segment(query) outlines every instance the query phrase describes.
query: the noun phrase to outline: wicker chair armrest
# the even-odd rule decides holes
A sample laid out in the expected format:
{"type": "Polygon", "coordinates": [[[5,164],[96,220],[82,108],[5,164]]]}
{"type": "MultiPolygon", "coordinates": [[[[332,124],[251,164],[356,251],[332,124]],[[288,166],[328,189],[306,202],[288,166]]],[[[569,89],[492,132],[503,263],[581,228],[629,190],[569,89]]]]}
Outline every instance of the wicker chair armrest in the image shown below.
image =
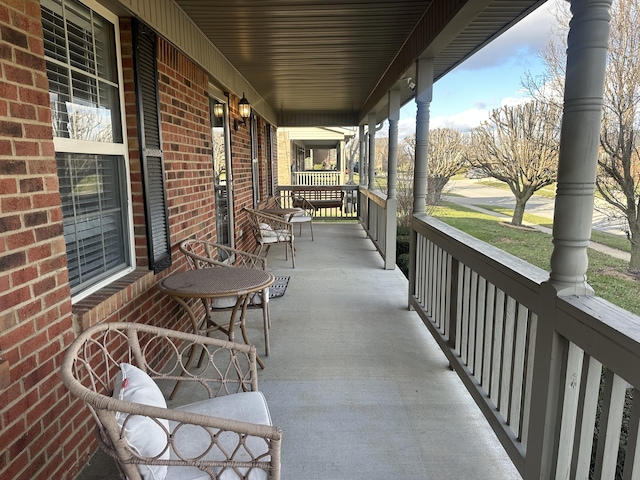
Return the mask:
{"type": "Polygon", "coordinates": [[[103,408],[101,394],[111,390],[113,379],[121,363],[132,363],[156,380],[192,382],[205,389],[209,398],[244,391],[258,391],[257,368],[257,356],[255,346],[235,343],[216,338],[171,330],[143,324],[124,322],[115,322],[95,325],[79,335],[65,352],[61,369],[62,381],[72,393],[80,398],[87,398],[90,404],[103,408]],[[188,348],[206,348],[209,354],[205,357],[207,365],[196,372],[187,371],[182,355],[188,348]],[[163,357],[164,364],[171,368],[157,368],[148,361],[147,355],[153,358],[154,352],[163,350],[170,354],[163,357]],[[121,348],[116,358],[108,348],[119,339],[128,348],[121,348]]]}
{"type": "Polygon", "coordinates": [[[253,211],[253,213],[260,224],[265,224],[270,226],[272,230],[292,230],[293,226],[292,224],[281,217],[257,211],[253,211]]]}
{"type": "Polygon", "coordinates": [[[111,397],[106,397],[106,402],[101,410],[116,412],[123,412],[135,416],[140,415],[158,419],[164,419],[175,423],[167,434],[175,432],[177,427],[189,425],[198,426],[208,429],[233,432],[269,439],[277,440],[281,438],[282,433],[280,427],[250,423],[218,417],[188,412],[170,408],[163,408],[119,400],[111,397]]]}
{"type": "Polygon", "coordinates": [[[218,243],[195,239],[190,239],[181,243],[179,248],[187,258],[192,268],[225,267],[231,266],[253,268],[267,270],[267,259],[251,253],[226,246],[218,243]],[[222,260],[213,256],[219,257],[221,255],[228,260],[222,260]]]}
{"type": "Polygon", "coordinates": [[[316,211],[316,208],[310,201],[303,197],[295,196],[292,200],[292,205],[295,207],[301,208],[305,210],[306,214],[313,217],[316,211]]]}

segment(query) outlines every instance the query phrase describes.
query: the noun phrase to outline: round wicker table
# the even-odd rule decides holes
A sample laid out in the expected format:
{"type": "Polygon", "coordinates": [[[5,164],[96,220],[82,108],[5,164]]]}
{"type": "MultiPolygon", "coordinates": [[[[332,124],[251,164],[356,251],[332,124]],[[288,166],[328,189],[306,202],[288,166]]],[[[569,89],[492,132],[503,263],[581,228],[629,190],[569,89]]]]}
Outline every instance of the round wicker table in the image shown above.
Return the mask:
{"type": "MultiPolygon", "coordinates": [[[[264,270],[240,267],[217,267],[212,268],[189,270],[173,274],[162,280],[159,284],[159,289],[172,297],[184,308],[190,319],[194,333],[201,334],[207,336],[214,331],[220,331],[227,335],[229,341],[234,341],[234,326],[239,324],[243,338],[246,344],[250,344],[246,331],[245,324],[246,311],[251,294],[261,291],[268,287],[274,282],[275,278],[272,274],[264,270]],[[229,297],[238,297],[227,325],[222,325],[214,322],[209,304],[210,299],[229,297]],[[206,314],[202,316],[197,315],[198,303],[190,302],[191,299],[201,299],[206,314]]],[[[190,366],[193,360],[192,351],[186,364],[190,366]]],[[[264,369],[263,361],[257,356],[258,364],[264,369]]]]}

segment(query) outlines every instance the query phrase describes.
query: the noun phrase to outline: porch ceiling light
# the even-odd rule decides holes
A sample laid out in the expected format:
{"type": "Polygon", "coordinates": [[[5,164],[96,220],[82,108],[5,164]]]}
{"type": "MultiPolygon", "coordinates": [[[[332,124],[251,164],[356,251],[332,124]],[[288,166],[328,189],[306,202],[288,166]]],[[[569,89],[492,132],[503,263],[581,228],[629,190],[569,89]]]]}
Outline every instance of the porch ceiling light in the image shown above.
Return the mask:
{"type": "Polygon", "coordinates": [[[216,103],[215,105],[214,103],[213,109],[214,115],[219,118],[223,117],[224,111],[224,105],[220,103],[216,103]]]}
{"type": "Polygon", "coordinates": [[[234,122],[234,129],[237,131],[240,125],[246,125],[246,122],[250,115],[251,111],[251,107],[243,92],[243,97],[238,103],[238,107],[239,113],[243,120],[242,121],[236,120],[234,122]]]}

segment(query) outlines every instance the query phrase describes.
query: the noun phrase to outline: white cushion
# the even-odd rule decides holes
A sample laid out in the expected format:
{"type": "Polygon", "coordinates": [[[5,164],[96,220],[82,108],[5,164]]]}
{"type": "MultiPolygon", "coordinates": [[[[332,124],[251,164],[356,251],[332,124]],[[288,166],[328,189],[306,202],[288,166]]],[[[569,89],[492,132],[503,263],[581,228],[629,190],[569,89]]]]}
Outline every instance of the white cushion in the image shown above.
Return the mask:
{"type": "MultiPolygon", "coordinates": [[[[164,419],[157,419],[161,425],[151,418],[143,416],[130,416],[126,413],[116,411],[116,420],[121,427],[125,424],[124,436],[130,447],[140,455],[148,457],[155,457],[159,455],[159,459],[169,459],[169,449],[160,454],[167,445],[167,432],[169,432],[169,422],[164,419]]],[[[115,379],[113,397],[125,401],[163,408],[167,408],[165,398],[157,385],[145,372],[134,366],[123,362],[115,379]]],[[[140,474],[144,480],[164,480],[167,476],[167,467],[154,465],[137,465],[140,474]]]]}
{"type": "Polygon", "coordinates": [[[297,223],[308,222],[312,221],[312,217],[308,215],[295,215],[289,219],[290,224],[291,223],[297,223]]]}
{"type": "MultiPolygon", "coordinates": [[[[250,297],[250,305],[261,305],[262,303],[262,296],[260,292],[259,292],[252,294],[250,297]]],[[[269,290],[268,286],[265,290],[264,288],[264,293],[265,303],[268,303],[269,299],[269,290]]]]}
{"type": "MultiPolygon", "coordinates": [[[[265,398],[261,392],[243,392],[214,398],[175,408],[182,411],[270,426],[272,422],[265,398]]],[[[196,426],[185,426],[177,429],[174,433],[174,445],[178,452],[186,457],[195,457],[203,454],[202,459],[211,460],[224,460],[225,456],[216,447],[205,453],[211,442],[211,435],[201,428],[196,426]]],[[[169,467],[168,478],[175,480],[190,480],[209,479],[210,477],[196,467],[169,467]]],[[[268,452],[267,444],[261,439],[250,437],[246,441],[246,445],[255,458],[268,452]]],[[[237,445],[238,435],[231,433],[225,433],[220,436],[219,442],[229,455],[233,452],[237,445]]],[[[236,480],[245,477],[247,469],[239,468],[242,477],[231,469],[227,469],[219,475],[219,480],[236,480]]],[[[253,469],[247,477],[250,480],[267,480],[267,475],[266,471],[259,469],[253,469]]],[[[241,447],[235,459],[241,461],[251,461],[251,456],[241,447]]],[[[172,451],[171,458],[179,458],[172,451]]],[[[174,421],[171,426],[175,428],[174,421]]]]}
{"type": "Polygon", "coordinates": [[[211,308],[229,308],[235,306],[238,296],[228,296],[230,297],[215,298],[211,299],[211,308]]]}
{"type": "MultiPolygon", "coordinates": [[[[216,308],[229,308],[234,307],[238,297],[234,296],[229,297],[215,298],[211,300],[211,307],[215,309],[216,308]]],[[[259,305],[263,302],[260,294],[259,292],[250,295],[250,305],[259,305]]],[[[268,300],[268,287],[265,291],[267,302],[268,300]]]]}
{"type": "Polygon", "coordinates": [[[305,215],[306,211],[302,208],[296,207],[291,207],[291,210],[295,210],[295,211],[285,216],[287,222],[291,222],[291,220],[294,216],[305,215]]]}
{"type": "Polygon", "coordinates": [[[262,235],[264,243],[275,243],[281,241],[290,241],[291,236],[288,230],[273,230],[262,230],[262,235]]]}

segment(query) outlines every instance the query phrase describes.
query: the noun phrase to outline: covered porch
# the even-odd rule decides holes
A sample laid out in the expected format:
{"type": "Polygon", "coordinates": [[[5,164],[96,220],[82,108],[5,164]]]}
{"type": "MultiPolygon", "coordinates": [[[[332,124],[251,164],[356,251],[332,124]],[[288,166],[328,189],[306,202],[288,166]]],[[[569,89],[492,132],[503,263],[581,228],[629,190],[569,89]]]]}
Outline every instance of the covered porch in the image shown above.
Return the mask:
{"type": "MultiPolygon", "coordinates": [[[[297,268],[292,269],[283,252],[273,248],[269,255],[269,268],[274,275],[291,277],[285,296],[271,300],[271,355],[265,358],[266,369],[259,371],[259,386],[269,401],[273,423],[284,430],[282,478],[326,479],[413,478],[535,479],[544,478],[636,478],[640,418],[637,391],[640,356],[640,318],[595,296],[557,296],[546,272],[425,215],[414,216],[411,278],[409,282],[397,268],[389,269],[364,222],[337,223],[317,222],[315,241],[303,236],[297,240],[297,268]]],[[[115,466],[100,453],[79,477],[83,480],[103,479],[104,472],[115,466]]],[[[248,320],[250,337],[261,353],[264,349],[260,314],[254,313],[248,320]]]]}
{"type": "MultiPolygon", "coordinates": [[[[407,308],[407,280],[398,269],[385,271],[381,257],[359,224],[318,222],[315,227],[315,241],[304,235],[297,240],[297,260],[295,270],[284,258],[283,249],[274,248],[268,255],[269,269],[277,276],[291,276],[285,296],[271,300],[271,355],[263,358],[267,367],[259,372],[259,387],[268,400],[274,424],[284,431],[282,477],[290,479],[323,480],[399,478],[434,479],[482,478],[496,480],[513,480],[521,477],[478,408],[416,312],[407,308]]],[[[104,478],[105,468],[115,468],[111,460],[99,453],[79,478],[85,480],[104,478]]],[[[249,334],[260,354],[265,351],[259,311],[249,311],[249,334]]]]}
{"type": "MultiPolygon", "coordinates": [[[[332,478],[586,478],[593,464],[596,478],[614,478],[624,412],[631,412],[624,449],[625,479],[639,478],[640,397],[626,410],[624,397],[640,385],[640,319],[596,297],[584,278],[593,197],[609,1],[572,0],[576,21],[570,41],[563,135],[551,273],[541,271],[425,216],[429,111],[434,82],[544,2],[495,0],[344,2],[345,10],[333,11],[320,2],[299,2],[297,21],[277,2],[195,2],[187,0],[138,0],[70,1],[4,2],[3,27],[10,24],[11,60],[22,59],[24,69],[2,69],[15,97],[3,116],[3,232],[3,307],[0,327],[3,446],[0,473],[9,478],[73,478],[95,448],[90,418],[59,380],[60,353],[84,327],[118,320],[176,327],[178,309],[155,287],[164,276],[189,268],[177,248],[187,238],[217,239],[248,250],[255,246],[242,211],[277,193],[274,134],[281,127],[359,126],[360,186],[356,186],[359,223],[318,224],[315,242],[304,236],[297,240],[298,264],[294,271],[275,248],[268,256],[273,273],[292,276],[288,293],[273,302],[272,353],[259,377],[276,423],[284,430],[283,479],[332,478]],[[105,19],[106,30],[91,26],[69,45],[73,52],[109,45],[115,67],[104,71],[114,97],[95,99],[90,109],[110,98],[114,119],[109,143],[64,137],[72,126],[51,125],[67,107],[57,70],[69,81],[80,67],[55,49],[62,17],[71,32],[85,21],[59,12],[63,5],[105,19]],[[77,216],[66,200],[82,201],[86,178],[96,196],[107,185],[120,185],[118,222],[108,223],[119,263],[82,281],[78,265],[93,267],[91,255],[70,256],[80,241],[64,230],[77,216]],[[395,267],[396,173],[399,107],[414,98],[416,103],[416,151],[410,280],[406,280],[395,267]],[[389,120],[389,194],[373,191],[375,131],[383,120],[389,120]],[[88,153],[119,180],[83,172],[75,189],[60,183],[73,177],[59,158],[70,158],[81,168],[88,153]],[[18,105],[26,98],[30,103],[30,119],[18,105]],[[21,89],[26,77],[35,87],[21,89]],[[313,17],[337,20],[308,22],[313,17]]],[[[249,334],[262,352],[259,320],[249,334]]],[[[113,215],[105,206],[95,216],[107,220],[113,215]]],[[[112,477],[100,466],[97,478],[112,477]]]]}

